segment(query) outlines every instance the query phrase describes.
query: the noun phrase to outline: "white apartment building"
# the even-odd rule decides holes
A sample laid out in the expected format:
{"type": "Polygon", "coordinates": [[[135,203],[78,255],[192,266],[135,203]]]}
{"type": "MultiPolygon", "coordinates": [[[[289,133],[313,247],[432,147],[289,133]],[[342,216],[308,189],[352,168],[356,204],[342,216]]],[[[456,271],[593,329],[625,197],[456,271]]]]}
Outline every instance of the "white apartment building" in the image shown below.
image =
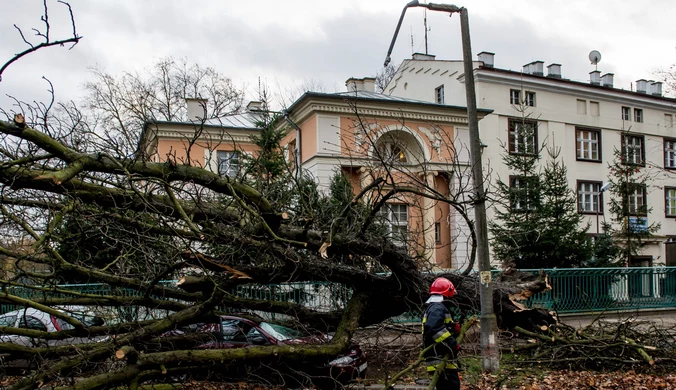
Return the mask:
{"type": "MultiPolygon", "coordinates": [[[[632,201],[640,205],[646,203],[652,210],[647,217],[647,223],[659,222],[661,227],[654,240],[646,244],[641,253],[630,265],[676,265],[676,245],[670,245],[671,241],[676,241],[676,131],[674,124],[676,113],[676,99],[662,96],[662,83],[645,80],[637,80],[633,91],[613,87],[613,74],[591,71],[589,83],[574,81],[564,78],[561,64],[551,64],[545,67],[541,60],[526,64],[521,72],[495,68],[495,54],[482,51],[474,65],[474,70],[478,107],[494,111],[479,122],[480,135],[483,146],[484,168],[490,170],[490,179],[494,181],[500,178],[507,183],[510,172],[502,161],[503,145],[507,146],[510,153],[516,152],[514,139],[516,123],[523,118],[515,103],[522,101],[528,106],[527,115],[538,123],[535,145],[545,143],[561,148],[561,156],[568,169],[570,187],[578,192],[578,211],[586,216],[590,225],[589,234],[597,233],[602,222],[611,216],[608,211],[609,194],[600,192],[609,175],[608,165],[613,159],[615,149],[621,150],[622,144],[635,151],[633,162],[650,172],[651,181],[644,191],[637,191],[632,201]],[[623,139],[622,130],[629,130],[631,135],[623,139]]],[[[431,55],[416,54],[403,62],[384,92],[391,95],[452,105],[466,106],[462,61],[437,60],[431,55]]],[[[456,149],[467,158],[468,130],[459,127],[456,138],[456,149]]],[[[494,214],[489,208],[488,219],[494,214]]],[[[546,153],[542,153],[544,162],[547,158],[546,153]]]]}

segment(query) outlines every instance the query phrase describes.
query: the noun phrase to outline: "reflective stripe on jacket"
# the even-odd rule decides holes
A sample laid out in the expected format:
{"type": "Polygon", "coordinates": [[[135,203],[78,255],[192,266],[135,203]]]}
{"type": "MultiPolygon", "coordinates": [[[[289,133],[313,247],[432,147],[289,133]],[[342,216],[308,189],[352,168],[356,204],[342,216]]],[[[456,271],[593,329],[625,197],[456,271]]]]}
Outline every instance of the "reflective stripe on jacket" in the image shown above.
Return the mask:
{"type": "Polygon", "coordinates": [[[457,369],[455,350],[458,344],[447,326],[453,322],[451,314],[441,302],[430,303],[423,318],[422,324],[423,342],[423,350],[431,345],[435,345],[430,349],[424,355],[428,371],[435,371],[443,362],[444,356],[448,356],[444,369],[457,369]]]}

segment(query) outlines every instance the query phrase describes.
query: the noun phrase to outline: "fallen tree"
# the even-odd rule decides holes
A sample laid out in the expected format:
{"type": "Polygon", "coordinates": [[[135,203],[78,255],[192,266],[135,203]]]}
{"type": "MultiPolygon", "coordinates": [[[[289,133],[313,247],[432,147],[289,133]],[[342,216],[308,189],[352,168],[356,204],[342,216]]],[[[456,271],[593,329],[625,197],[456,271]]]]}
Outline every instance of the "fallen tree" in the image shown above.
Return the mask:
{"type": "MultiPolygon", "coordinates": [[[[348,347],[351,335],[357,327],[376,324],[405,312],[420,310],[433,276],[423,274],[420,263],[404,250],[377,235],[349,236],[334,234],[329,250],[323,248],[329,237],[320,230],[298,228],[286,223],[264,195],[244,183],[236,183],[197,167],[178,166],[167,163],[140,162],[98,153],[79,152],[45,133],[25,125],[17,116],[14,122],[0,122],[0,132],[48,155],[52,166],[34,163],[32,158],[21,157],[4,163],[0,168],[0,180],[4,186],[6,199],[1,208],[5,220],[30,235],[34,243],[31,251],[23,252],[1,247],[3,255],[19,260],[46,265],[50,271],[46,275],[23,270],[19,276],[33,278],[39,299],[24,299],[10,293],[12,287],[22,287],[19,278],[0,281],[5,289],[0,301],[43,310],[48,306],[77,304],[94,306],[143,307],[176,311],[173,316],[149,322],[128,333],[132,325],[86,329],[73,320],[74,329],[67,336],[120,335],[105,342],[73,348],[58,348],[46,355],[71,356],[67,360],[51,362],[47,359],[40,369],[15,385],[15,389],[26,389],[65,376],[88,376],[75,384],[77,388],[102,388],[152,377],[178,363],[200,365],[228,360],[254,360],[264,356],[275,356],[283,360],[334,357],[348,347]],[[214,313],[217,306],[290,315],[300,324],[324,331],[337,330],[331,344],[302,347],[260,347],[243,350],[173,351],[140,354],[120,370],[89,376],[87,367],[112,358],[122,346],[141,351],[148,340],[180,325],[197,322],[206,314],[214,313]],[[153,248],[135,246],[134,250],[147,250],[147,260],[125,264],[127,277],[116,267],[95,267],[58,250],[60,221],[81,215],[108,215],[125,209],[116,229],[134,234],[140,232],[152,242],[171,242],[180,252],[160,267],[150,262],[155,260],[153,248]],[[226,292],[243,285],[265,285],[282,282],[318,282],[338,283],[353,291],[345,309],[323,312],[313,310],[300,303],[236,297],[226,292]],[[57,285],[56,281],[73,278],[139,291],[137,296],[96,295],[84,294],[57,285]],[[205,199],[178,201],[177,187],[196,184],[237,200],[240,207],[229,205],[225,214],[219,213],[221,202],[205,199]],[[390,271],[386,276],[345,262],[345,257],[367,259],[390,271]],[[230,249],[228,256],[201,253],[190,247],[197,243],[230,249]],[[158,283],[164,278],[200,269],[200,276],[184,275],[176,288],[158,283]],[[138,177],[145,182],[165,183],[164,192],[140,190],[136,183],[138,177]],[[34,218],[28,218],[35,210],[42,211],[45,224],[36,226],[34,218]],[[142,267],[152,271],[142,278],[135,276],[142,267]],[[60,298],[48,297],[49,291],[60,294],[60,298]],[[189,217],[186,210],[200,210],[189,217]],[[112,176],[120,181],[111,186],[112,176]]],[[[528,328],[548,322],[549,314],[524,309],[516,301],[548,288],[545,277],[538,276],[503,282],[495,293],[496,310],[506,328],[518,325],[528,328]]],[[[478,280],[474,277],[448,274],[460,291],[454,302],[465,312],[478,311],[478,280]]],[[[3,334],[27,334],[23,329],[3,328],[3,334]]],[[[120,234],[119,244],[125,246],[136,237],[120,234]]],[[[8,345],[0,345],[0,351],[17,352],[8,345]]],[[[47,338],[59,338],[58,333],[38,334],[47,338]]],[[[26,350],[16,356],[31,354],[26,350]]],[[[36,350],[36,356],[46,351],[36,350]]]]}
{"type": "MultiPolygon", "coordinates": [[[[311,361],[321,365],[350,349],[353,334],[357,328],[377,324],[404,313],[420,311],[434,276],[425,273],[428,261],[393,243],[378,225],[379,210],[395,193],[412,193],[448,203],[465,214],[472,201],[438,194],[423,185],[398,187],[390,171],[398,168],[384,158],[375,162],[381,175],[355,196],[350,183],[338,178],[333,193],[321,196],[312,180],[296,175],[286,164],[273,117],[256,142],[261,151],[248,161],[249,174],[235,177],[219,175],[188,158],[184,160],[144,154],[146,140],[126,118],[107,118],[103,131],[88,123],[87,116],[74,106],[33,105],[17,102],[20,112],[5,112],[7,120],[0,120],[0,215],[5,239],[0,244],[0,255],[9,272],[0,278],[0,303],[39,310],[61,325],[53,331],[41,326],[0,326],[0,356],[9,364],[28,359],[32,365],[13,389],[31,389],[45,385],[79,389],[110,388],[117,385],[137,387],[148,381],[171,381],[174,375],[219,370],[239,362],[250,366],[267,357],[282,365],[311,361]],[[313,345],[275,345],[236,349],[195,349],[187,339],[167,339],[166,333],[181,327],[210,320],[233,310],[248,313],[282,314],[296,326],[314,332],[334,332],[330,342],[313,345]],[[272,284],[287,286],[291,283],[321,283],[338,286],[349,294],[336,299],[331,310],[319,310],[300,300],[236,294],[238,287],[263,291],[272,284]],[[125,312],[126,316],[110,317],[105,325],[86,326],[77,312],[95,310],[125,312]],[[169,350],[154,347],[168,340],[175,347],[169,350]],[[96,293],[82,288],[82,284],[96,286],[96,293]]],[[[549,313],[525,309],[518,301],[548,288],[545,275],[516,275],[499,283],[493,299],[502,327],[533,329],[552,321],[549,313]]],[[[471,262],[464,274],[447,274],[460,290],[455,303],[463,313],[478,313],[479,281],[470,275],[471,262]]],[[[107,115],[120,112],[115,101],[102,96],[106,89],[95,89],[107,115]]],[[[73,38],[51,42],[47,32],[43,48],[79,40],[73,19],[73,38]]],[[[204,123],[195,123],[195,140],[200,136],[204,123]]],[[[154,115],[139,118],[150,123],[154,115]]],[[[223,107],[214,115],[229,111],[223,107]]]]}

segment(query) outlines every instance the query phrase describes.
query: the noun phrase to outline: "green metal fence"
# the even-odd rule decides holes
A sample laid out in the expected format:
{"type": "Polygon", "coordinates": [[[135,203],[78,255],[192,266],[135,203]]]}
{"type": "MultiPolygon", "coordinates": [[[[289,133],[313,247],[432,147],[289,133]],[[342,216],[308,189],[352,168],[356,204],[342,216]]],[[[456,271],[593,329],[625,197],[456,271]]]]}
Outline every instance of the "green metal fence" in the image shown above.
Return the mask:
{"type": "MultiPolygon", "coordinates": [[[[676,307],[676,267],[623,267],[619,268],[589,268],[567,269],[546,269],[552,289],[547,292],[534,295],[527,302],[527,306],[555,310],[561,313],[572,313],[608,310],[612,311],[676,307]]],[[[526,270],[524,271],[539,272],[536,270],[526,270]]]]}
{"type": "MultiPolygon", "coordinates": [[[[629,310],[653,308],[676,307],[676,267],[653,267],[637,268],[598,268],[552,269],[544,270],[548,275],[552,290],[534,295],[526,301],[526,306],[557,310],[560,313],[584,312],[606,310],[629,310]]],[[[250,285],[240,286],[229,293],[238,297],[297,303],[319,311],[329,311],[344,307],[351,295],[350,289],[340,284],[321,282],[305,282],[268,285],[250,285]]],[[[138,296],[143,292],[125,288],[118,288],[103,284],[78,284],[58,286],[60,290],[99,295],[138,296]]],[[[108,309],[108,315],[119,320],[141,319],[165,316],[167,312],[134,307],[108,309]]],[[[52,297],[68,298],[68,294],[43,291],[22,287],[7,287],[11,293],[27,298],[52,297]]],[[[399,322],[417,321],[420,313],[412,312],[393,319],[399,322]]],[[[16,305],[0,304],[0,313],[18,309],[16,305]]],[[[161,283],[168,286],[175,285],[175,281],[165,281],[161,283]]],[[[528,272],[539,272],[539,270],[522,270],[528,272]]],[[[220,309],[228,311],[227,306],[220,309]]]]}

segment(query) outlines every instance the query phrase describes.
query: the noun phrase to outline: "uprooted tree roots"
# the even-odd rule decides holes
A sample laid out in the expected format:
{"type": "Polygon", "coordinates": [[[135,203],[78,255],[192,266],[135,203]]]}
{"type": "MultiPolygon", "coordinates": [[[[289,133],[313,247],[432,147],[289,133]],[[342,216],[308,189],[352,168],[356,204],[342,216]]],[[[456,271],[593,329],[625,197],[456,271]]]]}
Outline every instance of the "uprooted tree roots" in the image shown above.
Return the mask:
{"type": "Polygon", "coordinates": [[[514,328],[515,345],[504,350],[515,354],[514,364],[539,364],[554,368],[564,368],[578,370],[600,370],[607,371],[631,368],[636,369],[642,368],[649,369],[659,368],[668,369],[676,368],[676,327],[665,327],[649,322],[629,319],[615,322],[605,321],[595,321],[583,328],[578,329],[559,323],[541,327],[539,331],[529,331],[518,326],[514,328]]]}

